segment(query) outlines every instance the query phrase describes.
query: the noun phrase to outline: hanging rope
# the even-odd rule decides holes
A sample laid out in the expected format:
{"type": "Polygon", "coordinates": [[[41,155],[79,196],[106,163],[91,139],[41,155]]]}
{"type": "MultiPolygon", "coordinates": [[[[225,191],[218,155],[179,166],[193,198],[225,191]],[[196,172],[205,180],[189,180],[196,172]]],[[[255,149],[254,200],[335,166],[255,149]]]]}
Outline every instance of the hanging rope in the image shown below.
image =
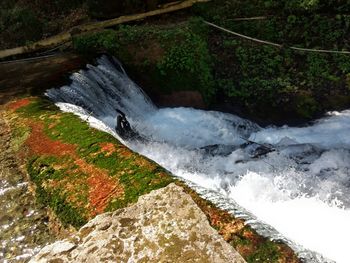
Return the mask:
{"type": "MultiPolygon", "coordinates": [[[[212,23],[208,22],[209,21],[204,21],[204,23],[210,26],[218,29],[236,36],[249,40],[260,43],[277,47],[281,48],[286,46],[268,41],[266,41],[251,37],[235,32],[232,31],[212,23]]],[[[293,50],[308,52],[328,53],[346,54],[350,54],[350,51],[342,51],[332,50],[316,49],[312,49],[295,47],[291,46],[292,47],[287,47],[293,50]]]]}

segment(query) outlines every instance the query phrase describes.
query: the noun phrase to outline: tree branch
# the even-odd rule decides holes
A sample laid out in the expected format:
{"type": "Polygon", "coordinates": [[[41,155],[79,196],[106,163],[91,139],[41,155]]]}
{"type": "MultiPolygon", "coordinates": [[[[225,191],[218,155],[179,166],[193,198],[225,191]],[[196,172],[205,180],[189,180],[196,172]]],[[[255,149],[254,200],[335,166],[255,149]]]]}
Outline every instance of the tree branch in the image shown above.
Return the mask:
{"type": "Polygon", "coordinates": [[[0,59],[2,59],[11,56],[29,53],[54,47],[62,44],[72,40],[72,37],[79,34],[108,27],[114,26],[120,24],[143,19],[145,18],[163,14],[172,12],[188,8],[192,6],[197,3],[204,2],[208,2],[211,0],[184,0],[186,1],[179,2],[172,5],[166,6],[165,8],[153,10],[148,12],[132,15],[123,16],[113,19],[97,22],[82,25],[74,27],[67,31],[40,41],[27,45],[10,49],[0,50],[0,59]]]}

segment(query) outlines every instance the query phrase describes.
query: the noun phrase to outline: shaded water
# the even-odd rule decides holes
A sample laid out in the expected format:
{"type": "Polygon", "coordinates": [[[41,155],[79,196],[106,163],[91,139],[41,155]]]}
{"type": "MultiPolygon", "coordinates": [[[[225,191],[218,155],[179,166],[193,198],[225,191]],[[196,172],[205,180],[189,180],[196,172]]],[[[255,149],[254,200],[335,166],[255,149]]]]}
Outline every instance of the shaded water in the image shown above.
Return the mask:
{"type": "Polygon", "coordinates": [[[0,137],[2,145],[0,148],[0,229],[0,262],[26,262],[45,245],[53,239],[48,230],[46,212],[39,207],[35,202],[33,193],[29,189],[26,177],[20,170],[10,147],[9,133],[6,130],[4,121],[0,119],[1,132],[0,137]]]}
{"type": "Polygon", "coordinates": [[[256,124],[233,115],[219,112],[197,110],[189,108],[170,108],[158,109],[136,84],[132,82],[117,61],[101,57],[97,66],[88,65],[86,70],[71,75],[72,83],[59,89],[51,89],[46,93],[64,111],[73,112],[89,122],[93,126],[110,133],[119,139],[132,149],[154,160],[177,176],[185,180],[201,194],[221,207],[233,212],[244,219],[261,233],[274,239],[281,239],[290,245],[306,262],[349,262],[347,238],[350,234],[350,142],[350,111],[334,112],[308,126],[299,128],[283,127],[261,128],[256,124]],[[115,132],[117,109],[124,111],[133,129],[139,133],[145,140],[123,140],[115,132]],[[261,143],[274,150],[259,156],[255,154],[261,143]],[[259,143],[247,143],[247,140],[259,143]]]}

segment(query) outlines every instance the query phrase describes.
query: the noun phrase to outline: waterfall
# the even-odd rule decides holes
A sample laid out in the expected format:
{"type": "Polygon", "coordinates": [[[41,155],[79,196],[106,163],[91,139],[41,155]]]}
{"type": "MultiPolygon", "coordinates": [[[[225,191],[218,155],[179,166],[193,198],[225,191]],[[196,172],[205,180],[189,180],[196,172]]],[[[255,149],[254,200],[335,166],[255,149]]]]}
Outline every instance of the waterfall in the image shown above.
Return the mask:
{"type": "Polygon", "coordinates": [[[280,239],[292,247],[306,262],[349,262],[347,239],[350,235],[350,111],[333,112],[305,127],[272,127],[263,128],[252,122],[230,114],[213,111],[206,111],[189,108],[157,108],[141,89],[130,79],[117,60],[103,56],[97,60],[96,66],[88,65],[86,69],[72,75],[70,84],[57,89],[50,89],[46,93],[63,111],[72,112],[89,121],[92,126],[112,134],[133,150],[152,159],[186,182],[201,195],[245,220],[260,233],[273,239],[280,239]],[[118,110],[124,112],[132,130],[145,139],[121,138],[115,131],[118,110]]]}

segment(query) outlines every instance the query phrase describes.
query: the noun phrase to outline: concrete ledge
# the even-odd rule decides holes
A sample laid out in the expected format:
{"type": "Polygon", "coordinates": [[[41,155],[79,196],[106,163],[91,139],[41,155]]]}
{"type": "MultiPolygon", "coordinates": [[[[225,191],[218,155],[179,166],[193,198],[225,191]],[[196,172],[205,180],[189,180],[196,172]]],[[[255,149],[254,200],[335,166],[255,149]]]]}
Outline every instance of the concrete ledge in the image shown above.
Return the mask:
{"type": "Polygon", "coordinates": [[[245,262],[243,258],[211,227],[205,215],[195,203],[189,195],[184,192],[182,188],[172,183],[166,187],[152,192],[139,198],[138,202],[126,208],[120,209],[114,212],[101,214],[93,219],[80,229],[78,233],[71,238],[44,247],[30,262],[202,262],[245,262]]]}

